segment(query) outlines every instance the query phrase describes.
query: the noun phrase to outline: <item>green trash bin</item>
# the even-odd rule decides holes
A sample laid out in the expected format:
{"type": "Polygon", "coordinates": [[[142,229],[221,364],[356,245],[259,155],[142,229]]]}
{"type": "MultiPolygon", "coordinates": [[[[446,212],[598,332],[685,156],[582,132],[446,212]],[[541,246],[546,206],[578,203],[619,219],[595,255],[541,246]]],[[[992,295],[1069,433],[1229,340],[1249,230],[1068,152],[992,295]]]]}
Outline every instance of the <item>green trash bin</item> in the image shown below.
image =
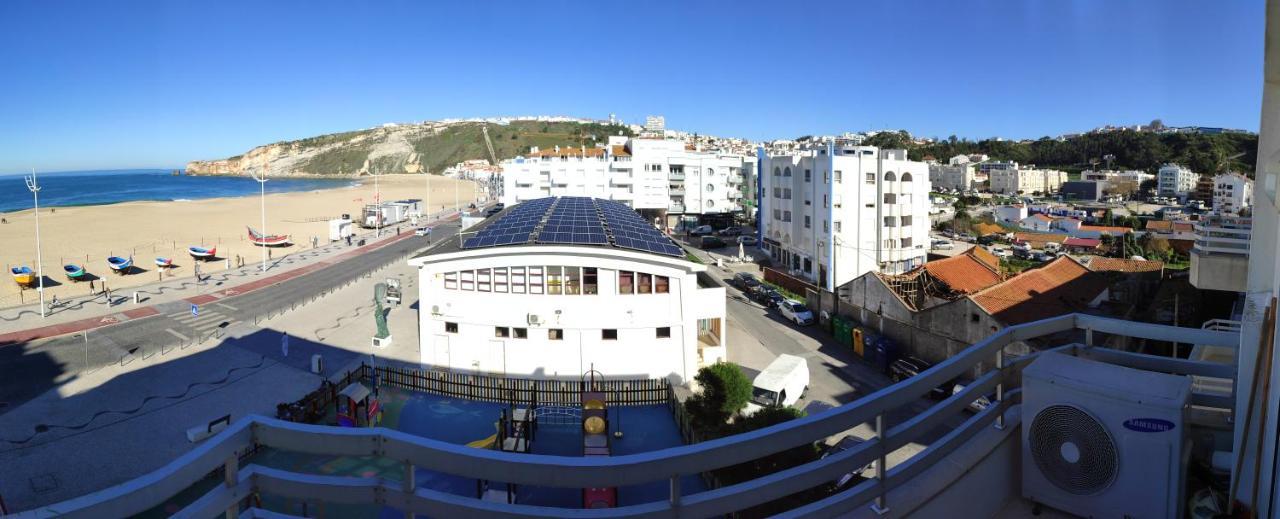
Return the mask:
{"type": "Polygon", "coordinates": [[[834,336],[837,343],[843,346],[852,346],[852,322],[841,316],[837,316],[833,319],[834,329],[834,336]]]}

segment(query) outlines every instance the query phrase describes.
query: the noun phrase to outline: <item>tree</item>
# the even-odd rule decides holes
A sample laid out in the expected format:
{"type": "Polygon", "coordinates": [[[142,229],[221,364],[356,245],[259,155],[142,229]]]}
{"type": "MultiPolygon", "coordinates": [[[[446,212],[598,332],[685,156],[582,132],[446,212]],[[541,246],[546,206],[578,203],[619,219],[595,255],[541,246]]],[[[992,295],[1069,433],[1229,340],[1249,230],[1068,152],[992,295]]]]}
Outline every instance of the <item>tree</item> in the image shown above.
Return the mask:
{"type": "Polygon", "coordinates": [[[709,431],[716,431],[723,427],[728,419],[746,406],[752,391],[752,384],[737,364],[718,362],[712,365],[701,368],[695,377],[695,381],[701,388],[701,392],[685,401],[686,410],[692,415],[695,427],[709,431]]]}

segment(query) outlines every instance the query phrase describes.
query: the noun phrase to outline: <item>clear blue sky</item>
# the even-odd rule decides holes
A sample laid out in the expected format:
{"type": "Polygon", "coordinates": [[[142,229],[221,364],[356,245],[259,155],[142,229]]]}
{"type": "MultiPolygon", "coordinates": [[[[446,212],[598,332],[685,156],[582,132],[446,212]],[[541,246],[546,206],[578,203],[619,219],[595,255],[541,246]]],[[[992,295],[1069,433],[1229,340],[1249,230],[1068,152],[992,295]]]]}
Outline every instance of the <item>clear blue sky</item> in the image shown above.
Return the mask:
{"type": "Polygon", "coordinates": [[[1167,124],[1258,128],[1264,16],[1261,0],[1215,2],[1174,0],[787,2],[396,2],[114,1],[0,1],[0,172],[182,166],[187,160],[226,157],[260,144],[399,121],[497,115],[552,114],[604,118],[611,112],[632,123],[662,113],[673,128],[718,135],[765,139],[881,128],[905,128],[918,135],[1023,138],[1086,130],[1105,123],[1134,124],[1161,117],[1167,124]]]}

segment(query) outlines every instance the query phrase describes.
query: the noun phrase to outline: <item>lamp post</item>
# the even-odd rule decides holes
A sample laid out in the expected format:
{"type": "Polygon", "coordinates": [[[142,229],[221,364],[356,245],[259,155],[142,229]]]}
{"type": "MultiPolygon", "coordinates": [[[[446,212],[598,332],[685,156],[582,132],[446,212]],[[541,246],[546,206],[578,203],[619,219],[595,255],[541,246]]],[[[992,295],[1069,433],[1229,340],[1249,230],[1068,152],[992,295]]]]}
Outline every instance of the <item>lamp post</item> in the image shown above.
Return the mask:
{"type": "Polygon", "coordinates": [[[37,256],[37,266],[36,273],[38,280],[38,288],[40,303],[40,316],[46,317],[45,297],[43,291],[42,254],[41,250],[39,218],[38,193],[41,189],[38,183],[35,169],[33,167],[31,176],[25,179],[27,187],[33,194],[33,199],[35,219],[36,248],[37,256]]]}
{"type": "MultiPolygon", "coordinates": [[[[252,178],[260,184],[261,218],[261,235],[264,239],[267,235],[267,230],[265,224],[265,184],[268,180],[266,176],[267,165],[264,161],[263,169],[260,175],[253,175],[252,178]]],[[[268,264],[267,259],[267,247],[265,241],[261,241],[259,245],[261,249],[261,270],[265,273],[268,264]]]]}

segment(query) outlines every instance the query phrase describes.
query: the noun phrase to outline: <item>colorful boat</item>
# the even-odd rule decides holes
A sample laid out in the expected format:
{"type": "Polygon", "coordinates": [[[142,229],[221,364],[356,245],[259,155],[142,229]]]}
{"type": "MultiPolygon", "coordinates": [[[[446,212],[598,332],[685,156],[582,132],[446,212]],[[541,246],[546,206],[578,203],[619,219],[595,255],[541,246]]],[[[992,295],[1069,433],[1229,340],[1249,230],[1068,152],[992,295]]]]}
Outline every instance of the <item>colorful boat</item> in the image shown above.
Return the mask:
{"type": "Polygon", "coordinates": [[[291,240],[289,235],[265,235],[249,227],[247,227],[250,240],[253,244],[261,246],[287,246],[292,244],[291,240]]]}
{"type": "Polygon", "coordinates": [[[78,281],[84,277],[86,273],[82,266],[72,264],[67,264],[63,266],[67,278],[73,281],[78,281]]]}
{"type": "Polygon", "coordinates": [[[11,267],[11,273],[16,281],[19,285],[28,286],[32,285],[35,280],[35,275],[31,268],[26,266],[21,266],[19,267],[11,267]]]}
{"type": "Polygon", "coordinates": [[[133,262],[131,258],[124,258],[111,256],[106,259],[111,269],[119,273],[124,273],[129,271],[133,262]]]}
{"type": "Polygon", "coordinates": [[[216,257],[216,247],[212,248],[208,248],[193,246],[188,247],[189,254],[194,258],[199,259],[210,259],[216,257]]]}
{"type": "Polygon", "coordinates": [[[172,267],[172,259],[159,257],[155,257],[155,264],[159,267],[163,268],[167,268],[172,267]]]}

